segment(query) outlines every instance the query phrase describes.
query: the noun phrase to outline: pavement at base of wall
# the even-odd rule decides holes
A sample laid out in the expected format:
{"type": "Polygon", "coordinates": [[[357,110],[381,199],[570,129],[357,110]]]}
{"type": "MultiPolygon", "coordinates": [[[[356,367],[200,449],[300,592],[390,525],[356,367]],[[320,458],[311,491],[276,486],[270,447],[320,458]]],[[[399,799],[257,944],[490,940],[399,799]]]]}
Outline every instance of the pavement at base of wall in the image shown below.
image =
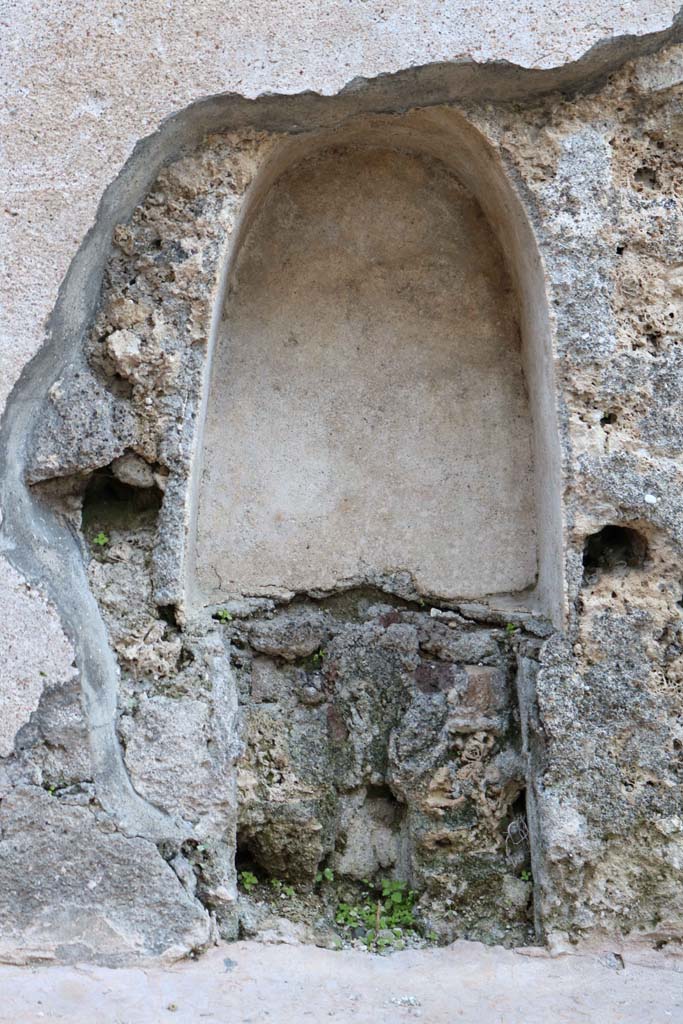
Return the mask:
{"type": "Polygon", "coordinates": [[[111,969],[88,965],[20,967],[0,965],[0,1024],[34,1024],[54,1022],[77,1024],[240,1024],[320,1024],[335,1021],[345,1024],[391,1024],[420,1020],[427,1024],[644,1024],[675,1024],[683,1019],[683,959],[636,948],[554,956],[540,949],[510,950],[462,941],[441,949],[415,950],[380,956],[351,951],[335,952],[310,946],[245,942],[217,946],[199,959],[168,965],[111,969]]]}

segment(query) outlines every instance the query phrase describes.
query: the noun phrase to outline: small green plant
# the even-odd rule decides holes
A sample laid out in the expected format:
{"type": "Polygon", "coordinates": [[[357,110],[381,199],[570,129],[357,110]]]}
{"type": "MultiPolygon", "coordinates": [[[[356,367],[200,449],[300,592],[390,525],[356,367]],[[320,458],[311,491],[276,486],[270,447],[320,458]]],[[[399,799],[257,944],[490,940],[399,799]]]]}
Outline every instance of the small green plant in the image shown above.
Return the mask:
{"type": "Polygon", "coordinates": [[[311,658],[313,665],[317,666],[321,665],[325,656],[325,651],[321,648],[314,652],[311,658]]]}
{"type": "Polygon", "coordinates": [[[105,546],[109,543],[110,539],[104,531],[100,531],[93,539],[92,544],[101,547],[105,546]]]}
{"type": "Polygon", "coordinates": [[[509,622],[506,625],[505,630],[506,634],[510,637],[514,635],[518,630],[520,628],[513,623],[509,622]]]}
{"type": "Polygon", "coordinates": [[[385,879],[371,892],[363,892],[364,902],[357,904],[339,902],[335,916],[336,923],[343,928],[354,933],[363,940],[368,949],[380,952],[390,949],[400,949],[405,947],[405,935],[415,934],[416,928],[413,912],[416,893],[408,888],[407,882],[385,879]]]}
{"type": "Polygon", "coordinates": [[[327,867],[322,870],[317,872],[315,879],[316,884],[320,884],[323,882],[328,882],[330,883],[334,881],[334,873],[332,869],[327,867]]]}
{"type": "Polygon", "coordinates": [[[387,928],[405,927],[412,929],[414,925],[413,908],[416,893],[408,888],[405,882],[384,879],[382,883],[382,895],[384,902],[384,910],[387,917],[387,928]]]}
{"type": "Polygon", "coordinates": [[[256,875],[247,870],[239,872],[239,879],[243,888],[248,894],[252,892],[254,888],[258,885],[258,879],[256,875]]]}
{"type": "Polygon", "coordinates": [[[297,894],[293,886],[284,884],[282,881],[276,878],[271,878],[269,884],[278,895],[288,898],[292,898],[297,894]]]}
{"type": "Polygon", "coordinates": [[[531,882],[532,878],[531,872],[527,870],[522,870],[520,874],[521,879],[526,882],[531,882]]]}
{"type": "Polygon", "coordinates": [[[224,608],[219,610],[215,615],[214,618],[224,624],[228,622],[232,621],[233,617],[231,613],[226,609],[224,608]]]}

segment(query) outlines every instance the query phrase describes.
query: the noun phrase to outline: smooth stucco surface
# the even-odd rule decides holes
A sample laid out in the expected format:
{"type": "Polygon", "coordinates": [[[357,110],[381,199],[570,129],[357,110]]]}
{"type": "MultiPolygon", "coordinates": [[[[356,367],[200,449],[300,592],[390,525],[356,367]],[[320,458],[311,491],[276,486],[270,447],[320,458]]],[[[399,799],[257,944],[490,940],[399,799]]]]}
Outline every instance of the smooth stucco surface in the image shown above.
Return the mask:
{"type": "MultiPolygon", "coordinates": [[[[74,651],[62,632],[56,610],[39,590],[31,588],[7,562],[0,561],[0,587],[9,598],[2,602],[3,613],[0,617],[0,650],[2,654],[2,671],[8,682],[6,690],[0,692],[0,758],[6,757],[13,752],[16,733],[35,710],[45,686],[53,687],[66,682],[77,673],[73,663],[74,651]],[[39,642],[27,626],[37,621],[41,624],[39,642]]],[[[0,799],[2,799],[2,786],[0,782],[0,799]]]]}
{"type": "Polygon", "coordinates": [[[335,149],[297,165],[273,185],[238,259],[214,359],[199,500],[197,570],[203,591],[210,597],[320,589],[407,572],[421,592],[459,598],[522,590],[534,583],[536,561],[530,418],[522,370],[515,298],[500,250],[476,200],[441,163],[394,150],[360,147],[335,149]]]}

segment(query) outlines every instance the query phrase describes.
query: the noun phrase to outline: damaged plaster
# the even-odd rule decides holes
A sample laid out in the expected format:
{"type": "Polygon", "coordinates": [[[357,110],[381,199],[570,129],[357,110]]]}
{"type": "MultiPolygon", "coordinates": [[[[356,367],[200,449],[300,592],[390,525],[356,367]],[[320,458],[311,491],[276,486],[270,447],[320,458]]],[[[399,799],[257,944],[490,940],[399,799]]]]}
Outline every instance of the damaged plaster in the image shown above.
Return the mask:
{"type": "Polygon", "coordinates": [[[424,928],[444,942],[462,935],[500,942],[573,941],[604,931],[632,930],[661,944],[680,940],[680,648],[681,552],[678,392],[681,56],[674,38],[620,42],[557,74],[453,64],[365,84],[336,97],[266,97],[255,105],[231,96],[191,108],[142,145],[103,200],[99,222],[75,261],[52,319],[53,339],[24,374],[5,416],[4,548],[15,567],[45,587],[73,647],[83,695],[42,701],[34,678],[13,753],[6,761],[0,844],[10,897],[0,910],[10,957],[85,956],[114,964],[136,956],[178,956],[224,935],[260,933],[258,902],[236,892],[235,855],[267,874],[310,887],[326,863],[351,885],[366,871],[411,878],[424,928]],[[432,156],[452,130],[464,140],[463,172],[490,185],[481,198],[519,295],[523,356],[534,427],[540,571],[535,590],[503,602],[465,602],[397,574],[336,595],[301,586],[297,595],[204,603],[194,588],[192,544],[203,420],[209,400],[210,364],[232,256],[253,225],[254,195],[266,195],[283,168],[340,132],[346,144],[367,144],[366,131],[401,149],[401,110],[417,108],[405,121],[432,156]],[[47,890],[35,880],[54,871],[55,846],[42,835],[47,827],[67,836],[69,891],[47,890]],[[36,830],[34,879],[17,887],[28,835],[36,830]],[[90,837],[78,851],[68,846],[69,831],[90,837]],[[80,880],[94,880],[92,902],[82,901],[80,880]],[[108,863],[106,885],[98,884],[101,859],[108,863]],[[648,47],[661,51],[619,66],[648,47]],[[370,853],[358,833],[373,836],[370,853]]]}

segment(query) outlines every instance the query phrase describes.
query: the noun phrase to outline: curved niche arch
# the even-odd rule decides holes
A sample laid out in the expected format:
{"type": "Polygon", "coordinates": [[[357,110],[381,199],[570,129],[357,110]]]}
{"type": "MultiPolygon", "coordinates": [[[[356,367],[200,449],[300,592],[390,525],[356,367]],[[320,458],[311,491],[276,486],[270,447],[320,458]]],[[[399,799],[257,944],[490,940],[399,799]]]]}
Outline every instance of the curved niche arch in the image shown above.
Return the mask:
{"type": "Polygon", "coordinates": [[[481,136],[452,111],[438,110],[373,121],[284,144],[253,184],[226,276],[225,305],[215,324],[201,437],[201,471],[196,470],[189,566],[191,601],[204,606],[243,596],[314,593],[370,583],[409,594],[450,600],[484,598],[492,605],[532,605],[558,619],[560,615],[560,536],[556,423],[542,278],[530,229],[505,176],[481,136]]]}

